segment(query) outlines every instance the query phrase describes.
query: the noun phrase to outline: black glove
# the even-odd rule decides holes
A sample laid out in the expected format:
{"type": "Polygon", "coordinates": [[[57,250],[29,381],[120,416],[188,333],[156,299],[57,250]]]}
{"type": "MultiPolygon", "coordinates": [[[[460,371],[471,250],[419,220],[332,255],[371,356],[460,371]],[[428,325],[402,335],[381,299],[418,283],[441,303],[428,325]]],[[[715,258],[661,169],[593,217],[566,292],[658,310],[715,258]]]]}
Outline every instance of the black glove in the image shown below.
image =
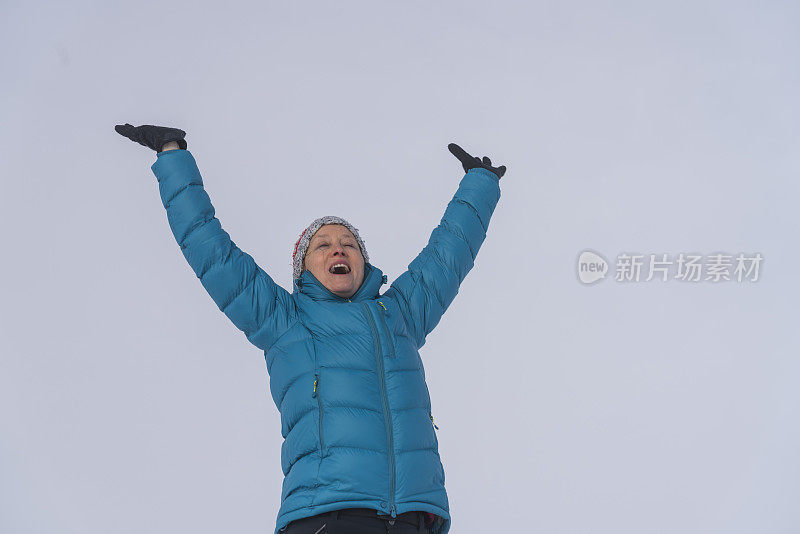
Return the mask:
{"type": "Polygon", "coordinates": [[[184,138],[187,133],[180,129],[150,125],[144,125],[136,127],[126,123],[125,125],[116,125],[115,130],[120,134],[142,145],[161,153],[164,144],[176,140],[180,148],[186,150],[187,144],[184,138]]]}
{"type": "Polygon", "coordinates": [[[502,177],[506,170],[506,166],[493,167],[489,158],[484,156],[482,162],[480,158],[471,156],[459,146],[453,143],[448,145],[449,151],[461,162],[466,173],[471,169],[478,167],[486,169],[492,172],[498,176],[498,179],[502,177]]]}

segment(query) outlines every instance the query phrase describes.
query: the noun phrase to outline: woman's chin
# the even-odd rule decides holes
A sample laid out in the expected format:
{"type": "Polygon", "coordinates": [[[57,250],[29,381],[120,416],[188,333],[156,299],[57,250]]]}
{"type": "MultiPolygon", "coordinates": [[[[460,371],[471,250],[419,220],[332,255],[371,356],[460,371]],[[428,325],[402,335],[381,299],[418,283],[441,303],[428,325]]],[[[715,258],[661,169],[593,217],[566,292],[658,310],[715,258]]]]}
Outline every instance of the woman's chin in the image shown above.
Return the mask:
{"type": "Polygon", "coordinates": [[[351,280],[331,280],[326,286],[328,290],[340,297],[345,298],[350,297],[354,293],[353,288],[353,284],[351,280]]]}

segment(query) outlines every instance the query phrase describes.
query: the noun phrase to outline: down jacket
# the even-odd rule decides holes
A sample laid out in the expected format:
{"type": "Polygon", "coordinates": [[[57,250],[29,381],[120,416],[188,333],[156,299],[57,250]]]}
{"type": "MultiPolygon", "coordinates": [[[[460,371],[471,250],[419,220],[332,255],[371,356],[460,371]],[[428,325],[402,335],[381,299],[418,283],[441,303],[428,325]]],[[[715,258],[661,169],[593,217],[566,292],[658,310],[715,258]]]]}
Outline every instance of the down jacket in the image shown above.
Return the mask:
{"type": "Polygon", "coordinates": [[[384,293],[380,292],[387,279],[378,268],[366,263],[364,283],[349,300],[332,294],[307,270],[295,281],[292,294],[281,287],[246,254],[237,247],[221,227],[192,154],[185,149],[162,151],[152,166],[172,231],[187,261],[219,308],[265,355],[272,397],[280,413],[282,437],[281,464],[284,478],[275,534],[294,520],[341,508],[364,507],[392,516],[409,511],[428,511],[440,517],[431,530],[437,534],[447,534],[451,523],[448,500],[423,365],[418,351],[454,298],[485,237],[489,221],[500,195],[499,179],[490,171],[478,167],[466,173],[426,247],[384,293]]]}

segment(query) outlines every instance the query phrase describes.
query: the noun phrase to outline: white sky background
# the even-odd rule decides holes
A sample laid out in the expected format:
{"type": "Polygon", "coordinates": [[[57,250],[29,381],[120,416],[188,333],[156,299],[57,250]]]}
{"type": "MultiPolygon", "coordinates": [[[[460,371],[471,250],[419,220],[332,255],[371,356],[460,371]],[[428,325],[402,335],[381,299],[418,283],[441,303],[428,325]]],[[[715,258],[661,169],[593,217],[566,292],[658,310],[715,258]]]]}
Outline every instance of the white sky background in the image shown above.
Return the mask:
{"type": "Polygon", "coordinates": [[[290,287],[290,253],[298,234],[313,218],[328,214],[342,215],[360,228],[374,264],[394,279],[424,246],[464,172],[445,147],[451,141],[509,167],[487,239],[459,295],[423,350],[456,534],[515,531],[554,533],[787,533],[800,531],[800,368],[797,320],[797,211],[800,127],[800,9],[795,2],[470,2],[350,2],[291,5],[287,2],[17,2],[0,5],[0,165],[3,239],[0,332],[0,533],[265,533],[273,530],[281,489],[279,413],[270,399],[264,357],[218,310],[186,263],[169,229],[151,168],[155,153],[114,133],[115,123],[156,124],[183,128],[221,222],[232,238],[284,287],[290,287]],[[757,283],[604,282],[584,287],[576,279],[576,255],[588,247],[604,254],[761,253],[765,260],[757,283]]]}

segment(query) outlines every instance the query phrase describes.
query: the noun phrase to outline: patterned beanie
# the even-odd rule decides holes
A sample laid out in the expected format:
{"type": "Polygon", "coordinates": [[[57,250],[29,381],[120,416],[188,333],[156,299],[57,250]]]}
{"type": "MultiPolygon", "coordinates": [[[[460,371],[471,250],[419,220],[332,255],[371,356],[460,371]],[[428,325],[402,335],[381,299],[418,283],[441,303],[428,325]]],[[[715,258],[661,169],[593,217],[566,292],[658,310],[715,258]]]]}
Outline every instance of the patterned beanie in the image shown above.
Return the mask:
{"type": "Polygon", "coordinates": [[[310,241],[314,234],[324,225],[333,224],[341,225],[347,228],[354,236],[358,244],[365,262],[370,261],[368,256],[364,243],[359,234],[357,229],[347,221],[339,217],[333,216],[324,216],[313,221],[301,234],[295,245],[292,258],[293,272],[293,280],[299,279],[303,270],[303,262],[307,252],[310,241]]]}

